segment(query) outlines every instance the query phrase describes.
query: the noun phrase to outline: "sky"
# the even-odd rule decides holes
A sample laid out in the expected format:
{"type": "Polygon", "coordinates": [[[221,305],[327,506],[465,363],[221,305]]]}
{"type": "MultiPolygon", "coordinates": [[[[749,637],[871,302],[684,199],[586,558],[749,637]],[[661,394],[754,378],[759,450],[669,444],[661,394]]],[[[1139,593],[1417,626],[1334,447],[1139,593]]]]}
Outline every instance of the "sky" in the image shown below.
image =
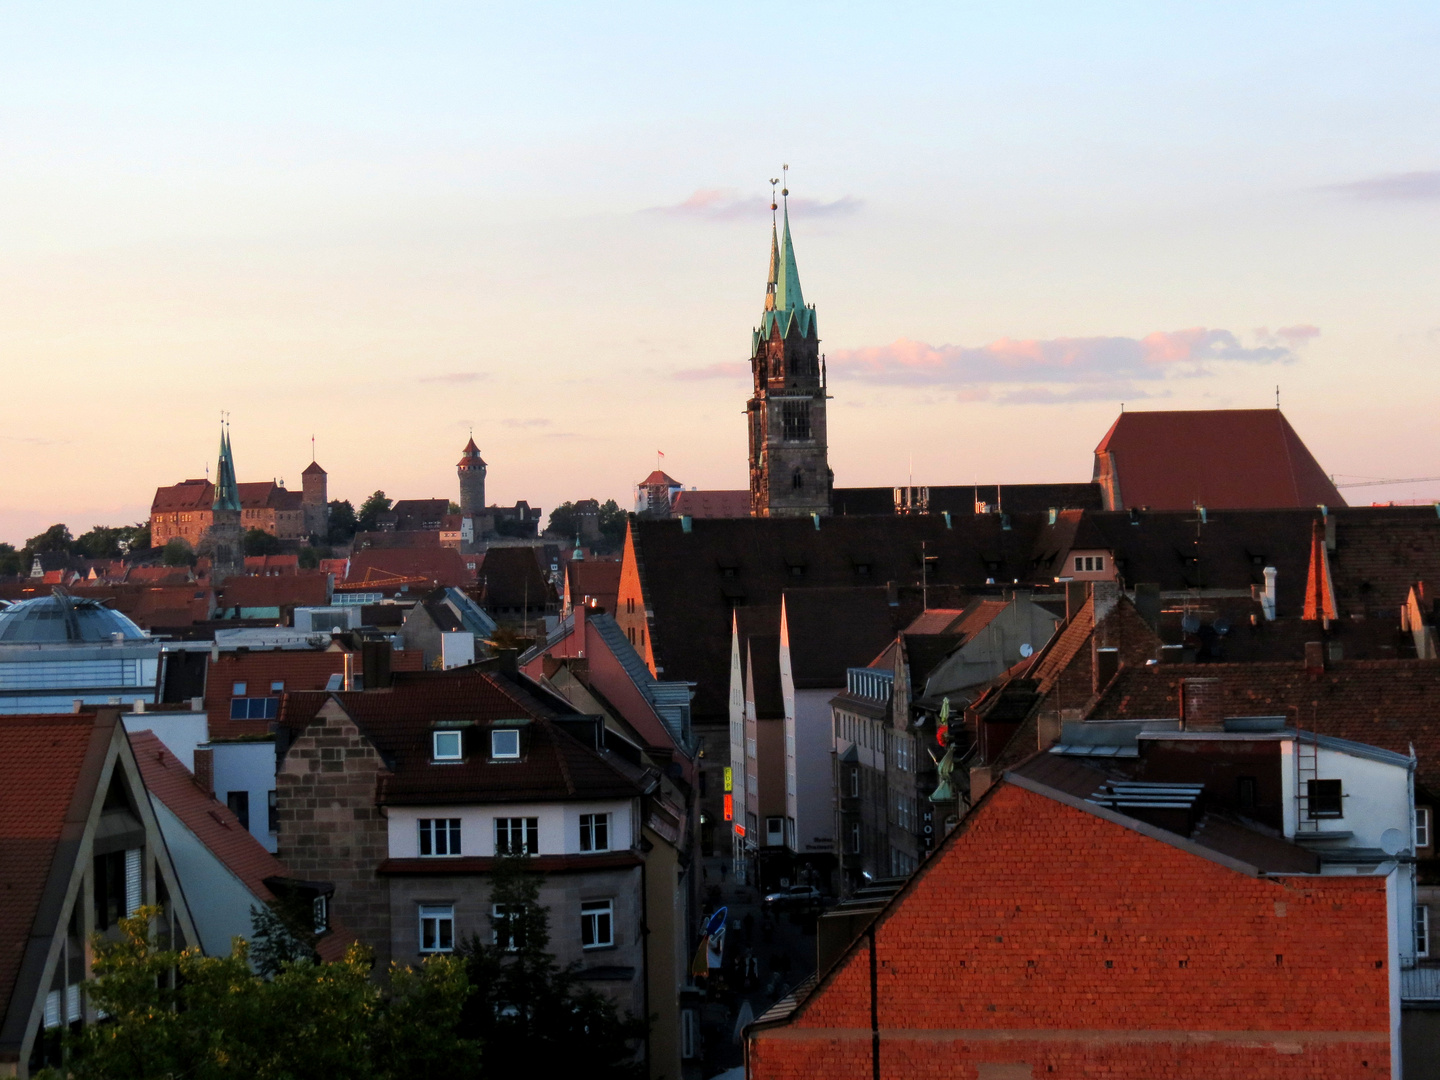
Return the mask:
{"type": "MultiPolygon", "coordinates": [[[[1440,7],[1432,3],[776,5],[386,3],[0,4],[0,386],[0,540],[18,543],[58,521],[74,530],[144,520],[155,487],[213,471],[221,410],[229,411],[239,479],[298,481],[314,444],[334,498],[456,496],[455,464],[471,429],[489,464],[488,497],[543,506],[591,496],[631,505],[633,485],[657,464],[689,487],[744,488],[748,334],[760,317],[769,244],[769,181],[789,165],[791,225],[806,299],[815,304],[830,375],[830,459],[838,486],[1089,480],[1094,447],[1121,409],[1272,407],[1275,401],[1338,483],[1439,476],[1440,284],[1440,7]]],[[[1341,490],[1355,502],[1440,499],[1440,481],[1341,490]]]]}

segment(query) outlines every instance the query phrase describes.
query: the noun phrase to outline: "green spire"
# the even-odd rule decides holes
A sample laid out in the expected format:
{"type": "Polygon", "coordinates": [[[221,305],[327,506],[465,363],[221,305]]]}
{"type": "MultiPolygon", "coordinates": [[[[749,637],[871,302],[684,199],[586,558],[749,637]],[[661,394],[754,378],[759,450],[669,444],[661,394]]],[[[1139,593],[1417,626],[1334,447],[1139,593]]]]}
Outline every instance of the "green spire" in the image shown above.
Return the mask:
{"type": "Polygon", "coordinates": [[[231,448],[227,428],[222,428],[214,497],[212,508],[216,510],[229,510],[238,512],[241,508],[231,448]]]}
{"type": "MultiPolygon", "coordinates": [[[[779,276],[776,280],[775,297],[775,308],[782,311],[805,308],[791,236],[788,218],[788,199],[784,211],[784,226],[780,255],[779,276]]],[[[772,255],[772,276],[774,273],[774,255],[772,255]]]]}

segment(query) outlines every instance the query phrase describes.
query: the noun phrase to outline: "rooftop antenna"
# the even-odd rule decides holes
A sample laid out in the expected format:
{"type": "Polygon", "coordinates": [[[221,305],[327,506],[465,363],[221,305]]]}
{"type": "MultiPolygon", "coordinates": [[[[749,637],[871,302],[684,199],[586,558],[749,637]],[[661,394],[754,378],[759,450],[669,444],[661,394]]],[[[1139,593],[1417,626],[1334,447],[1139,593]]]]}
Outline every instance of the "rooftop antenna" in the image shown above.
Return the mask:
{"type": "Polygon", "coordinates": [[[312,463],[315,463],[316,459],[315,444],[315,437],[312,433],[312,463]]]}
{"type": "Polygon", "coordinates": [[[1280,386],[1281,385],[1277,384],[1275,398],[1276,396],[1276,409],[1279,410],[1280,408],[1280,386]]]}
{"type": "Polygon", "coordinates": [[[928,557],[927,559],[926,541],[922,541],[922,611],[928,611],[928,557]]]}

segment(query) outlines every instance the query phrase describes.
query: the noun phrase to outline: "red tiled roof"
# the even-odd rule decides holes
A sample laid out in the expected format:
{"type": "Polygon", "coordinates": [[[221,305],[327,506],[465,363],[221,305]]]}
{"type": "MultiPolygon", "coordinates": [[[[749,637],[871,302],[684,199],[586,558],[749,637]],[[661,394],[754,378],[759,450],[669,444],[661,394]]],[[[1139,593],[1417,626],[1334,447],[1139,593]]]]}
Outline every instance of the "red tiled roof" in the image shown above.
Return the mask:
{"type": "Polygon", "coordinates": [[[340,651],[278,650],[222,653],[217,660],[208,660],[205,687],[205,704],[211,738],[221,740],[269,734],[271,721],[258,719],[234,720],[230,718],[232,700],[235,696],[258,697],[277,695],[282,691],[271,691],[272,682],[283,682],[285,693],[323,690],[332,675],[343,673],[345,652],[340,651]],[[236,683],[245,683],[244,695],[235,695],[232,691],[236,683]]]}
{"type": "Polygon", "coordinates": [[[672,505],[672,515],[696,518],[744,518],[750,516],[750,492],[746,490],[687,490],[677,494],[672,505]]]}
{"type": "Polygon", "coordinates": [[[327,574],[307,573],[282,576],[260,577],[241,576],[226,579],[217,591],[217,603],[222,609],[309,606],[325,606],[330,600],[327,574]]]}
{"type": "MultiPolygon", "coordinates": [[[[261,902],[274,900],[273,892],[265,885],[265,877],[291,876],[286,866],[260,844],[227,807],[202,790],[193,776],[154,733],[149,730],[129,733],[129,740],[146,787],[152,797],[158,798],[246,887],[261,902]]],[[[333,961],[342,955],[351,938],[337,923],[316,948],[323,960],[333,961]]]]}
{"type": "Polygon", "coordinates": [[[355,553],[350,559],[349,573],[345,580],[346,586],[371,585],[378,589],[397,587],[400,582],[410,583],[412,592],[421,591],[420,582],[426,589],[441,586],[464,586],[476,581],[476,574],[468,565],[476,561],[473,556],[468,559],[453,549],[436,546],[432,548],[369,549],[355,553]]]}
{"type": "Polygon", "coordinates": [[[272,498],[281,490],[274,481],[237,483],[238,492],[242,508],[247,509],[258,509],[272,506],[272,498]]]}
{"type": "Polygon", "coordinates": [[[1096,449],[1096,455],[1112,454],[1119,487],[1117,508],[1188,509],[1195,505],[1218,509],[1344,506],[1343,498],[1278,409],[1122,412],[1096,449]]]}
{"type": "Polygon", "coordinates": [[[585,597],[594,598],[597,606],[612,614],[615,610],[619,588],[622,564],[617,561],[572,560],[567,564],[566,571],[570,602],[574,604],[582,603],[585,597]]]}
{"type": "Polygon", "coordinates": [[[679,482],[670,477],[661,470],[656,469],[643,480],[638,485],[644,487],[653,486],[680,487],[679,482]]]}
{"type": "Polygon", "coordinates": [[[92,714],[0,716],[0,1018],[6,1014],[43,894],[91,744],[97,733],[97,717],[92,714]]]}
{"type": "Polygon", "coordinates": [[[129,733],[129,739],[146,786],[151,795],[160,799],[175,815],[259,899],[267,902],[275,898],[264,884],[264,878],[288,873],[284,865],[261,845],[227,807],[202,790],[190,772],[151,730],[129,733]]]}
{"type": "Polygon", "coordinates": [[[151,513],[157,513],[210,509],[214,499],[214,486],[208,479],[189,479],[177,484],[157,488],[152,501],[151,513]]]}
{"type": "Polygon", "coordinates": [[[326,471],[317,464],[319,462],[313,461],[302,471],[302,476],[306,476],[318,474],[321,475],[326,475],[326,471]]]}
{"type": "Polygon", "coordinates": [[[299,573],[298,554],[278,554],[273,555],[245,556],[244,563],[246,573],[253,575],[273,575],[277,573],[299,573]]]}
{"type": "Polygon", "coordinates": [[[126,579],[129,584],[143,584],[156,586],[184,584],[193,581],[189,567],[149,566],[136,566],[131,568],[126,579]]]}

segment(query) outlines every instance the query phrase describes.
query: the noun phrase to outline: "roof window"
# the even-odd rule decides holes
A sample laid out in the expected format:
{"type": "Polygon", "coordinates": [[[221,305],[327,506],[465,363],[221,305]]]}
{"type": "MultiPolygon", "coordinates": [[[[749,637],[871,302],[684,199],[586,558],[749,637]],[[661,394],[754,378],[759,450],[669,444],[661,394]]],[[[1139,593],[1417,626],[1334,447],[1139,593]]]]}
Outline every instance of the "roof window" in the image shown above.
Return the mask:
{"type": "Polygon", "coordinates": [[[436,762],[456,762],[463,760],[463,752],[462,733],[458,730],[438,730],[432,733],[432,759],[436,762]]]}
{"type": "Polygon", "coordinates": [[[514,728],[498,728],[491,731],[491,757],[498,760],[514,760],[520,758],[520,732],[514,728]]]}
{"type": "Polygon", "coordinates": [[[232,686],[232,696],[244,696],[247,691],[247,682],[234,682],[232,686]]]}

